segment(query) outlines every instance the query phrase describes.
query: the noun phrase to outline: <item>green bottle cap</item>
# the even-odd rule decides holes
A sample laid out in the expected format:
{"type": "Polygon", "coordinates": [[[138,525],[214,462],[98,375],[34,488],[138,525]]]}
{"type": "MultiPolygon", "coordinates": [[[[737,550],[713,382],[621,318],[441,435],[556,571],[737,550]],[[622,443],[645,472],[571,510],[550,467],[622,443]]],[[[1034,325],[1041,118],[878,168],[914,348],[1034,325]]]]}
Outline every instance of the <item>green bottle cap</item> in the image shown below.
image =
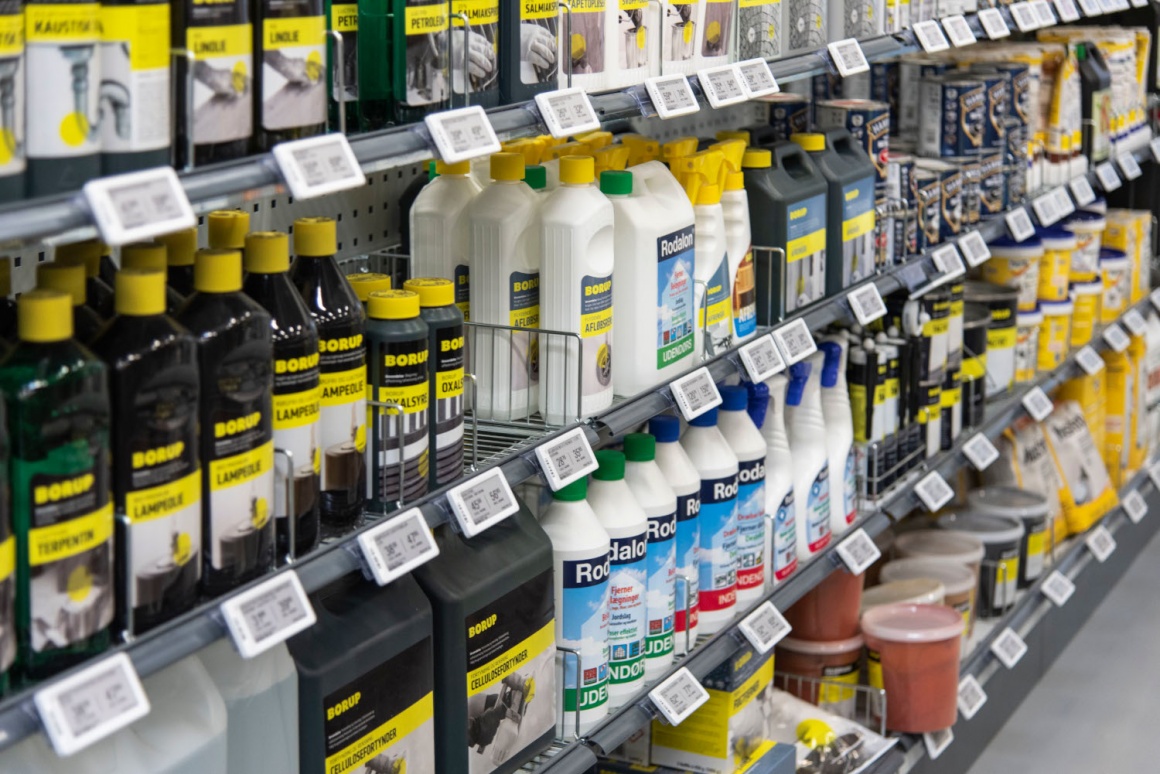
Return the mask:
{"type": "Polygon", "coordinates": [[[624,479],[625,467],[625,453],[618,451],[602,449],[595,453],[599,467],[592,475],[594,479],[604,481],[615,481],[624,479]]]}
{"type": "Polygon", "coordinates": [[[633,178],[631,172],[620,170],[608,170],[601,173],[600,178],[600,191],[606,195],[631,195],[633,188],[633,178]]]}
{"type": "Polygon", "coordinates": [[[566,502],[573,502],[585,500],[587,493],[587,480],[585,476],[563,487],[559,490],[553,493],[554,499],[566,502]]]}
{"type": "Polygon", "coordinates": [[[540,165],[530,165],[525,168],[524,182],[534,190],[542,190],[546,188],[547,182],[546,169],[540,165]]]}
{"type": "Polygon", "coordinates": [[[656,440],[654,436],[644,433],[632,433],[625,436],[623,446],[626,460],[636,462],[646,462],[655,460],[656,440]]]}

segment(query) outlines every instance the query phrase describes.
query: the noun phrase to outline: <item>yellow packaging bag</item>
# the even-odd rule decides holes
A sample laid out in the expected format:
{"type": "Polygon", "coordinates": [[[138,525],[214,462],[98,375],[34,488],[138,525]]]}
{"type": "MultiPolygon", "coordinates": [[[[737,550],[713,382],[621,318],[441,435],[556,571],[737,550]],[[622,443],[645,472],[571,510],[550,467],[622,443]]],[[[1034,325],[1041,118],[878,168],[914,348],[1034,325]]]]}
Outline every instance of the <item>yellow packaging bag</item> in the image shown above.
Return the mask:
{"type": "Polygon", "coordinates": [[[1068,531],[1075,534],[1084,532],[1118,502],[1116,491],[1111,484],[1107,469],[1089,431],[1080,405],[1074,401],[1060,402],[1043,423],[1043,430],[1061,483],[1059,498],[1068,531]]]}
{"type": "Polygon", "coordinates": [[[1053,526],[1054,539],[1057,543],[1069,535],[1060,500],[1061,482],[1041,425],[1024,416],[1005,431],[998,444],[1000,458],[989,466],[982,475],[984,486],[1013,486],[1037,493],[1046,499],[1048,506],[1048,514],[1053,526]]]}
{"type": "Polygon", "coordinates": [[[1055,396],[1058,401],[1073,401],[1079,404],[1083,413],[1093,440],[1094,447],[1102,452],[1104,446],[1106,415],[1106,370],[1102,369],[1093,375],[1085,374],[1066,381],[1058,389],[1055,396]]]}
{"type": "Polygon", "coordinates": [[[1102,453],[1114,489],[1119,490],[1127,478],[1124,474],[1128,467],[1131,439],[1130,428],[1133,423],[1134,394],[1133,387],[1133,369],[1127,352],[1119,353],[1109,349],[1101,353],[1105,366],[1107,395],[1106,399],[1105,436],[1102,453]]]}
{"type": "Polygon", "coordinates": [[[1147,435],[1142,426],[1147,417],[1147,345],[1145,336],[1132,334],[1130,338],[1130,344],[1127,351],[1129,358],[1133,381],[1129,399],[1133,401],[1133,420],[1128,428],[1128,442],[1129,446],[1128,463],[1123,479],[1127,481],[1144,466],[1148,453],[1147,435]]]}

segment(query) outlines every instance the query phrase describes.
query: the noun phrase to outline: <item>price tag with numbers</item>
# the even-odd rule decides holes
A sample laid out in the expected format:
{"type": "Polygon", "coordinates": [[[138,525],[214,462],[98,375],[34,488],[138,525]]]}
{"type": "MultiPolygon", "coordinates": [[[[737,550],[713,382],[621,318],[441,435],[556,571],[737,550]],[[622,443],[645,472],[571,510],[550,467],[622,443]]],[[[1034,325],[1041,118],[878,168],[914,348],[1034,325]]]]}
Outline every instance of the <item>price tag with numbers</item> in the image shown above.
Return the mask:
{"type": "Polygon", "coordinates": [[[196,226],[197,220],[175,171],[170,166],[156,168],[91,180],[83,185],[83,193],[101,237],[105,243],[115,246],[146,240],[170,232],[196,226]]]}
{"type": "Polygon", "coordinates": [[[849,38],[829,43],[827,47],[832,59],[840,74],[843,78],[869,71],[870,66],[857,39],[849,38]]]}
{"type": "Polygon", "coordinates": [[[970,232],[958,240],[959,248],[965,258],[968,265],[972,267],[978,266],[990,258],[991,254],[983,236],[977,230],[970,232]]]}
{"type": "Polygon", "coordinates": [[[1091,17],[1098,16],[1103,14],[1103,10],[1098,0],[1078,0],[1080,6],[1086,16],[1091,17]]]}
{"type": "Polygon", "coordinates": [[[1117,156],[1116,162],[1126,179],[1130,181],[1138,178],[1142,175],[1142,171],[1134,155],[1130,151],[1117,156]]]}
{"type": "Polygon", "coordinates": [[[1086,176],[1079,176],[1070,181],[1069,186],[1078,206],[1082,207],[1092,203],[1096,198],[1095,193],[1091,185],[1086,176]]]}
{"type": "Polygon", "coordinates": [[[792,628],[781,613],[774,606],[772,601],[766,600],[752,613],[740,622],[739,627],[743,634],[758,652],[763,654],[769,652],[774,646],[778,642],[790,633],[792,628]]]}
{"type": "Polygon", "coordinates": [[[600,129],[600,121],[585,90],[581,88],[571,88],[536,94],[535,101],[549,132],[553,137],[562,138],[600,129]]]}
{"type": "Polygon", "coordinates": [[[967,674],[959,681],[957,703],[960,714],[966,721],[974,717],[987,700],[987,695],[974,675],[967,674]]]}
{"type": "Polygon", "coordinates": [[[880,550],[863,528],[858,528],[847,538],[840,543],[836,550],[838,555],[852,575],[860,575],[881,556],[880,550]]]}
{"type": "Polygon", "coordinates": [[[681,667],[675,673],[651,690],[648,695],[650,699],[670,725],[678,726],[702,705],[709,700],[709,695],[705,689],[686,667],[681,667]]]}
{"type": "Polygon", "coordinates": [[[1023,639],[1010,627],[1004,629],[991,645],[990,650],[1006,668],[1011,669],[1015,667],[1027,652],[1028,648],[1023,639]]]}
{"type": "Polygon", "coordinates": [[[975,468],[980,471],[985,470],[999,458],[999,453],[992,441],[983,433],[978,433],[963,445],[963,453],[975,468]]]}
{"type": "Polygon", "coordinates": [[[743,87],[740,76],[734,64],[700,70],[697,75],[700,86],[709,101],[711,106],[715,109],[743,102],[748,99],[743,87]]]}
{"type": "Polygon", "coordinates": [[[1005,20],[1000,11],[996,8],[987,8],[978,11],[978,17],[985,33],[989,39],[994,40],[1004,38],[1010,36],[1010,30],[1005,20]]]}
{"type": "Polygon", "coordinates": [[[956,47],[961,47],[973,45],[978,41],[965,18],[961,15],[955,15],[942,19],[943,28],[951,43],[956,47]]]}
{"type": "Polygon", "coordinates": [[[46,733],[56,753],[63,757],[72,755],[147,715],[151,707],[136,671],[128,655],[123,652],[102,659],[73,675],[52,683],[34,694],[33,699],[46,733]]]}
{"type": "Polygon", "coordinates": [[[937,53],[948,49],[950,45],[937,20],[927,20],[915,23],[912,28],[919,43],[926,53],[937,53]]]}
{"type": "Polygon", "coordinates": [[[447,491],[447,499],[457,523],[464,534],[469,538],[479,534],[518,511],[519,505],[504,474],[499,467],[495,467],[447,491]]]}
{"type": "Polygon", "coordinates": [[[1089,375],[1094,375],[1104,368],[1104,364],[1103,360],[1091,346],[1085,345],[1076,354],[1075,359],[1077,364],[1089,375]]]}
{"type": "Polygon", "coordinates": [[[707,367],[702,367],[670,383],[670,389],[682,415],[688,422],[710,409],[720,405],[723,401],[707,367]]]}
{"type": "Polygon", "coordinates": [[[813,338],[804,319],[798,318],[773,331],[772,335],[779,348],[787,366],[795,364],[817,351],[816,343],[813,338]]]}
{"type": "Polygon", "coordinates": [[[645,86],[654,107],[661,119],[667,119],[698,112],[700,108],[687,77],[683,74],[674,74],[649,78],[645,80],[645,86]]]}
{"type": "Polygon", "coordinates": [[[1148,473],[1153,485],[1156,489],[1160,490],[1160,460],[1152,464],[1149,468],[1148,473]]]}
{"type": "Polygon", "coordinates": [[[1059,210],[1061,218],[1072,214],[1075,210],[1075,206],[1072,201],[1071,197],[1068,193],[1066,187],[1060,186],[1054,190],[1053,194],[1055,198],[1057,209],[1059,210]]]}
{"type": "Polygon", "coordinates": [[[358,544],[378,586],[385,586],[401,576],[424,564],[439,555],[439,550],[422,512],[417,508],[411,508],[398,515],[393,516],[373,528],[358,535],[358,544]]]}
{"type": "Polygon", "coordinates": [[[278,144],[273,149],[273,156],[294,199],[308,199],[327,195],[340,191],[359,187],[366,184],[366,178],[345,135],[338,133],[332,133],[278,144]]]}
{"type": "Polygon", "coordinates": [[[1041,585],[1040,590],[1056,607],[1063,607],[1074,593],[1076,586],[1066,575],[1057,570],[1049,575],[1041,585]]]}
{"type": "Polygon", "coordinates": [[[1086,545],[1097,560],[1102,563],[1106,561],[1116,549],[1116,544],[1115,540],[1105,525],[1101,524],[1093,529],[1088,535],[1085,540],[1086,545]]]}
{"type": "Polygon", "coordinates": [[[1065,22],[1073,22],[1080,19],[1080,14],[1074,0],[1054,0],[1057,11],[1061,19],[1065,22]]]}
{"type": "Polygon", "coordinates": [[[1139,523],[1147,513],[1148,508],[1146,502],[1138,490],[1133,490],[1123,499],[1123,506],[1126,514],[1131,522],[1135,524],[1139,523]]]}
{"type": "Polygon", "coordinates": [[[1037,386],[1024,395],[1021,402],[1028,413],[1035,421],[1040,422],[1047,418],[1051,413],[1053,409],[1053,403],[1041,387],[1037,386]]]}
{"type": "Polygon", "coordinates": [[[952,728],[948,728],[939,731],[923,733],[923,742],[930,760],[937,760],[946,749],[950,746],[954,739],[954,734],[952,728]]]}
{"type": "Polygon", "coordinates": [[[1125,352],[1130,343],[1130,338],[1118,324],[1112,323],[1103,330],[1103,337],[1107,344],[1114,350],[1119,353],[1125,352]]]}
{"type": "Polygon", "coordinates": [[[1040,27],[1049,27],[1057,24],[1057,19],[1049,3],[1045,0],[1033,0],[1030,4],[1038,18],[1040,27]]]}
{"type": "Polygon", "coordinates": [[[1151,141],[1149,145],[1154,161],[1160,162],[1160,135],[1151,141]]]}
{"type": "Polygon", "coordinates": [[[1152,305],[1157,311],[1160,311],[1160,288],[1151,291],[1149,298],[1152,305]]]}
{"type": "Polygon", "coordinates": [[[1124,326],[1130,331],[1132,335],[1141,336],[1146,332],[1146,322],[1140,312],[1136,308],[1132,308],[1123,314],[1122,321],[1124,326]]]}
{"type": "Polygon", "coordinates": [[[232,639],[242,658],[253,658],[316,623],[316,616],[296,572],[291,569],[277,573],[256,586],[232,597],[221,603],[220,609],[232,639]]]}
{"type": "Polygon", "coordinates": [[[552,491],[556,491],[597,469],[598,464],[583,427],[577,427],[536,447],[535,452],[545,477],[552,491]]]}
{"type": "Polygon", "coordinates": [[[1061,215],[1058,210],[1056,197],[1053,191],[1052,193],[1041,195],[1032,201],[1032,207],[1041,225],[1046,226],[1052,225],[1060,219],[1061,215]]]}
{"type": "Polygon", "coordinates": [[[741,81],[747,95],[751,99],[771,95],[780,91],[779,87],[767,62],[763,59],[758,58],[739,62],[736,66],[741,77],[741,81]]]}
{"type": "Polygon", "coordinates": [[[759,337],[739,348],[739,355],[751,382],[760,383],[785,369],[785,363],[771,335],[767,334],[759,337]]]}
{"type": "Polygon", "coordinates": [[[1007,214],[1005,220],[1011,235],[1017,242],[1022,242],[1034,235],[1035,229],[1026,210],[1021,207],[1007,214]]]}
{"type": "Polygon", "coordinates": [[[1101,164],[1097,166],[1095,171],[1102,188],[1107,192],[1111,192],[1116,190],[1122,186],[1121,180],[1113,164],[1109,161],[1101,164]]]}
{"type": "Polygon", "coordinates": [[[444,162],[451,164],[481,156],[499,152],[501,148],[498,138],[486,114],[481,106],[476,105],[427,115],[424,121],[439,154],[444,162]]]}
{"type": "Polygon", "coordinates": [[[883,300],[875,283],[871,282],[864,285],[848,294],[848,301],[857,320],[861,325],[865,326],[885,315],[887,311],[883,300]]]}
{"type": "Polygon", "coordinates": [[[1038,16],[1030,3],[1024,2],[1018,2],[1010,5],[1009,9],[1017,27],[1022,32],[1028,32],[1037,29],[1040,25],[1038,16]]]}
{"type": "Polygon", "coordinates": [[[965,273],[966,270],[957,247],[953,242],[940,247],[932,252],[932,260],[940,275],[940,281],[948,281],[965,273]]]}
{"type": "Polygon", "coordinates": [[[950,502],[954,495],[953,490],[937,470],[932,470],[914,486],[914,491],[920,500],[929,512],[934,513],[950,502]]]}

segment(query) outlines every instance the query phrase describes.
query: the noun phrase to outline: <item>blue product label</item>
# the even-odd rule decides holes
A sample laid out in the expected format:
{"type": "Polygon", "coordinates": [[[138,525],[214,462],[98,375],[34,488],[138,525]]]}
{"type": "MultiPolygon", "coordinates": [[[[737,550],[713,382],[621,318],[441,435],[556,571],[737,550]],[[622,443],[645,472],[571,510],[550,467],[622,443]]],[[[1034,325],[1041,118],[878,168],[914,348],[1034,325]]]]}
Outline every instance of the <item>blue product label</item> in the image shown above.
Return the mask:
{"type": "Polygon", "coordinates": [[[806,520],[807,547],[811,553],[817,552],[829,544],[831,537],[830,514],[830,483],[828,467],[828,463],[823,465],[820,471],[811,485],[804,512],[799,515],[806,520]]]}
{"type": "Polygon", "coordinates": [[[754,334],[756,330],[756,306],[757,300],[755,267],[752,250],[748,250],[739,265],[733,279],[732,299],[734,334],[736,338],[743,339],[754,334]]]}
{"type": "Polygon", "coordinates": [[[852,445],[847,455],[844,474],[844,511],[847,525],[852,524],[857,516],[857,487],[855,473],[855,453],[852,445]]]}
{"type": "Polygon", "coordinates": [[[737,533],[737,589],[741,591],[763,588],[765,580],[765,469],[764,458],[740,462],[736,513],[737,533]]]}
{"type": "Polygon", "coordinates": [[[798,562],[796,548],[797,539],[796,530],[796,511],[792,486],[782,500],[775,514],[773,524],[774,531],[773,542],[773,567],[774,577],[777,582],[783,580],[796,570],[798,562]]]}
{"type": "Polygon", "coordinates": [[[657,369],[662,368],[692,355],[694,348],[694,284],[693,279],[694,257],[694,227],[690,227],[658,238],[657,291],[657,369]]]}
{"type": "Polygon", "coordinates": [[[609,592],[608,603],[609,618],[608,633],[610,655],[609,662],[610,684],[615,685],[629,683],[643,677],[646,623],[647,569],[647,531],[639,534],[611,539],[609,592]]]}
{"type": "Polygon", "coordinates": [[[699,593],[698,556],[700,541],[700,527],[699,516],[701,503],[699,491],[689,495],[677,495],[676,572],[674,586],[676,611],[675,616],[675,632],[686,632],[686,616],[689,620],[689,628],[695,628],[698,622],[699,606],[699,593]]]}
{"type": "Polygon", "coordinates": [[[566,653],[560,655],[564,662],[565,711],[597,709],[607,701],[608,674],[609,584],[610,561],[608,555],[584,560],[562,562],[561,576],[563,609],[556,612],[560,622],[561,640],[560,645],[578,651],[582,661],[582,672],[578,675],[576,658],[566,653]]]}
{"type": "Polygon", "coordinates": [[[797,309],[823,297],[825,285],[826,239],[826,204],[825,195],[817,195],[788,206],[787,218],[788,222],[786,252],[785,295],[784,300],[786,311],[797,309]]]}
{"type": "Polygon", "coordinates": [[[699,579],[700,610],[712,612],[732,609],[736,602],[736,564],[737,542],[736,512],[738,483],[738,477],[735,475],[717,479],[702,479],[701,494],[700,524],[699,579]]]}
{"type": "Polygon", "coordinates": [[[661,658],[672,652],[674,647],[674,619],[675,601],[674,597],[677,523],[676,512],[650,517],[648,523],[647,570],[647,609],[646,658],[661,658]]]}
{"type": "Polygon", "coordinates": [[[870,276],[874,268],[874,259],[876,214],[874,204],[874,190],[875,178],[871,176],[843,187],[842,220],[842,254],[843,288],[870,276]]]}

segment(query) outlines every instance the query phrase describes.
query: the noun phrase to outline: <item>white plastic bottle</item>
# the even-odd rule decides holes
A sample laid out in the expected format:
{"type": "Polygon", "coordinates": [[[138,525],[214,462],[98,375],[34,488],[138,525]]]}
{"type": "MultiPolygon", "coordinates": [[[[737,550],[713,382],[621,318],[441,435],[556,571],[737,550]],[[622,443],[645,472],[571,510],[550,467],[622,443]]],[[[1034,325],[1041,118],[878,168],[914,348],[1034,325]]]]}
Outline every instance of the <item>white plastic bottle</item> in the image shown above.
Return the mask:
{"type": "Polygon", "coordinates": [[[562,426],[610,407],[613,395],[613,206],[595,185],[594,159],[590,156],[566,156],[560,159],[561,186],[544,198],[540,214],[540,241],[542,251],[540,328],[577,333],[580,339],[548,334],[540,337],[540,407],[546,423],[562,426]]]}
{"type": "Polygon", "coordinates": [[[636,694],[644,684],[644,655],[647,626],[647,563],[648,517],[634,497],[625,480],[625,455],[619,451],[603,449],[596,452],[599,468],[592,473],[588,491],[588,502],[610,539],[609,612],[609,710],[616,709],[636,694]]]}
{"type": "Polygon", "coordinates": [[[788,438],[793,461],[794,500],[796,508],[797,548],[799,560],[806,561],[829,545],[832,537],[831,529],[830,482],[825,425],[821,407],[820,378],[824,357],[821,352],[816,352],[807,359],[790,366],[790,378],[786,396],[786,419],[788,438]]]}
{"type": "Polygon", "coordinates": [[[736,513],[739,466],[737,458],[717,426],[719,412],[714,407],[691,421],[681,443],[701,478],[699,574],[699,622],[701,634],[713,634],[728,625],[736,609],[737,593],[737,532],[736,513]]]}
{"type": "Polygon", "coordinates": [[[675,619],[674,624],[674,654],[681,655],[691,650],[699,633],[699,575],[701,480],[700,475],[680,443],[680,422],[675,416],[661,415],[649,420],[649,432],[656,440],[656,463],[677,496],[676,576],[674,586],[675,619]]]}
{"type": "Polygon", "coordinates": [[[767,552],[773,570],[767,573],[767,586],[771,587],[784,580],[796,570],[798,563],[796,510],[793,482],[793,462],[787,437],[784,414],[788,378],[783,374],[776,374],[764,382],[769,390],[769,401],[761,431],[766,444],[766,510],[769,517],[766,539],[767,552]]]}
{"type": "Polygon", "coordinates": [[[619,396],[632,396],[675,378],[696,363],[694,333],[696,316],[694,302],[694,211],[684,190],[665,164],[653,160],[626,171],[608,171],[601,174],[601,190],[611,202],[614,212],[614,267],[613,304],[617,320],[613,330],[613,350],[616,359],[614,389],[619,396]]]}
{"type": "MultiPolygon", "coordinates": [[[[472,322],[528,328],[540,327],[540,276],[541,260],[539,220],[540,198],[524,181],[524,156],[516,153],[501,153],[491,156],[492,183],[470,202],[465,210],[469,225],[469,252],[474,278],[470,288],[472,322]]],[[[538,400],[538,343],[534,334],[476,328],[467,341],[475,371],[477,392],[476,413],[480,419],[512,420],[525,418],[536,412],[538,400]]]]}
{"type": "Polygon", "coordinates": [[[726,386],[719,389],[723,399],[718,416],[719,429],[738,459],[739,469],[736,513],[737,535],[737,609],[745,609],[765,596],[766,554],[765,550],[766,512],[765,484],[767,444],[748,414],[748,391],[742,386],[726,386]]]}
{"type": "Polygon", "coordinates": [[[757,308],[756,269],[752,253],[752,236],[748,198],[744,185],[744,176],[742,170],[742,160],[746,147],[745,140],[735,139],[715,144],[709,147],[723,151],[726,170],[724,188],[721,198],[726,234],[728,262],[728,274],[731,286],[731,306],[733,341],[737,343],[748,341],[756,335],[757,308]]]}
{"type": "Polygon", "coordinates": [[[576,711],[579,711],[579,733],[584,734],[607,715],[609,698],[607,672],[609,656],[609,576],[610,538],[586,500],[587,480],[583,478],[553,493],[553,499],[539,519],[553,546],[555,623],[557,645],[579,652],[581,670],[577,670],[577,659],[570,653],[558,652],[557,658],[564,668],[564,711],[557,720],[559,736],[570,736],[577,731],[576,711]]]}
{"type": "Polygon", "coordinates": [[[732,302],[724,216],[721,200],[725,156],[718,150],[707,150],[675,159],[673,166],[690,200],[694,205],[696,237],[694,267],[694,301],[696,312],[695,347],[699,356],[719,354],[729,347],[732,340],[732,302]]]}
{"type": "Polygon", "coordinates": [[[857,518],[857,488],[855,474],[855,452],[853,444],[853,418],[846,378],[847,338],[841,334],[820,343],[819,348],[824,356],[821,378],[821,400],[831,485],[830,490],[831,533],[836,537],[846,532],[857,518]]]}
{"type": "Polygon", "coordinates": [[[465,208],[482,189],[471,173],[471,163],[466,161],[451,165],[436,161],[437,176],[422,188],[412,205],[410,213],[410,236],[411,276],[447,278],[455,282],[455,301],[466,319],[470,319],[470,255],[468,251],[468,221],[463,215],[465,208]]]}

